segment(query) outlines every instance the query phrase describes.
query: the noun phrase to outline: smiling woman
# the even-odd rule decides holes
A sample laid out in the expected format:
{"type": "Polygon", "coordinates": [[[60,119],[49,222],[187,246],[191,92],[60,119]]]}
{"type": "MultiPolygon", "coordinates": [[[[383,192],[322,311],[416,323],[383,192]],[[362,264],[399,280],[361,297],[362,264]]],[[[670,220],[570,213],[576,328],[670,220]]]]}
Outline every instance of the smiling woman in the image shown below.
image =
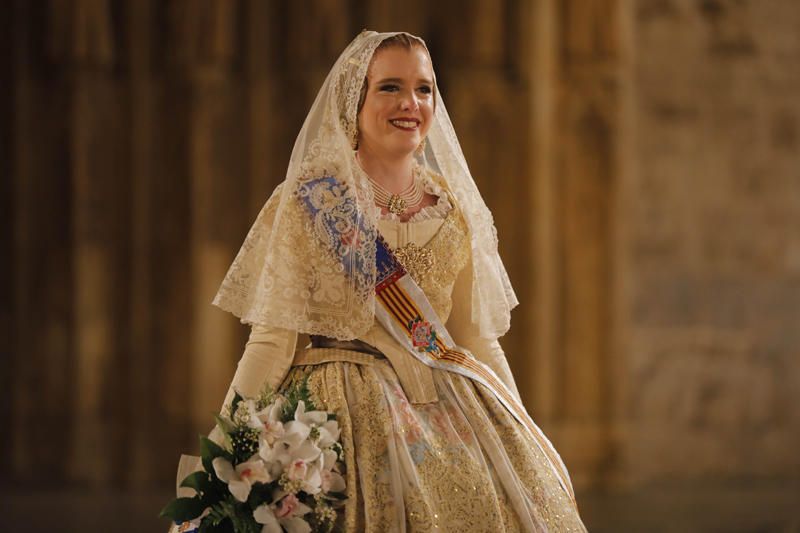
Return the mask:
{"type": "MultiPolygon", "coordinates": [[[[255,398],[266,384],[281,393],[306,388],[308,401],[339,421],[346,500],[337,511],[297,488],[293,473],[323,470],[319,428],[310,428],[304,441],[278,432],[265,409],[241,418],[249,452],[239,465],[219,460],[219,472],[208,471],[209,483],[234,480],[258,471],[247,498],[231,499],[229,508],[211,510],[180,527],[187,531],[204,520],[225,520],[234,513],[251,527],[272,530],[309,531],[311,525],[331,518],[345,531],[586,531],[577,511],[569,475],[560,457],[524,409],[498,339],[509,328],[510,310],[518,303],[498,254],[492,219],[470,175],[436,83],[431,61],[423,40],[408,34],[363,32],[345,49],[324,83],[295,144],[285,181],[264,205],[213,302],[253,326],[250,338],[222,410],[240,405],[238,395],[255,398]],[[275,499],[259,500],[260,486],[282,487],[275,499]],[[310,346],[298,345],[298,333],[310,334],[310,346]],[[283,464],[278,457],[294,457],[292,464],[283,464]]],[[[229,444],[218,427],[211,433],[222,455],[229,444]]],[[[184,458],[179,479],[199,468],[198,461],[184,458]]]]}
{"type": "Polygon", "coordinates": [[[391,212],[406,220],[420,210],[435,203],[437,197],[423,190],[420,180],[413,178],[411,152],[421,149],[431,124],[435,108],[433,71],[430,58],[425,47],[401,33],[397,38],[385,40],[379,46],[370,64],[362,89],[358,113],[358,134],[355,144],[357,160],[373,184],[377,203],[384,213],[391,212]]]}
{"type": "Polygon", "coordinates": [[[434,111],[433,84],[433,73],[430,59],[424,49],[418,45],[407,48],[395,44],[378,50],[370,66],[365,80],[363,101],[359,111],[359,130],[358,149],[362,156],[369,154],[374,158],[392,158],[401,159],[416,148],[427,134],[434,111]]]}

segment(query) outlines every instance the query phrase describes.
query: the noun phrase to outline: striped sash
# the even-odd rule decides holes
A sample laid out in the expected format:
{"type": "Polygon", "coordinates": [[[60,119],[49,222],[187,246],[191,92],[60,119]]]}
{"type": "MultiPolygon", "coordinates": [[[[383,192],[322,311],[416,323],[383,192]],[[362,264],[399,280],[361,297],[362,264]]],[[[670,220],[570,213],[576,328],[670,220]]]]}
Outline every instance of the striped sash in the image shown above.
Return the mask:
{"type": "MultiPolygon", "coordinates": [[[[457,346],[423,292],[403,267],[379,233],[376,238],[376,283],[375,290],[377,303],[375,315],[381,325],[415,358],[430,367],[459,374],[479,383],[491,391],[494,395],[527,431],[547,459],[565,491],[574,500],[574,494],[567,470],[560,457],[550,442],[533,421],[523,406],[489,366],[478,360],[466,350],[457,346]]],[[[305,187],[312,189],[318,187],[329,190],[338,185],[334,177],[323,177],[306,182],[305,187]]],[[[320,209],[308,200],[312,195],[303,193],[304,202],[312,217],[319,220],[320,209]]],[[[350,228],[363,229],[355,209],[348,209],[354,215],[350,228]]],[[[335,228],[331,228],[329,234],[335,234],[335,228]]],[[[355,203],[351,198],[344,201],[355,203]]]]}

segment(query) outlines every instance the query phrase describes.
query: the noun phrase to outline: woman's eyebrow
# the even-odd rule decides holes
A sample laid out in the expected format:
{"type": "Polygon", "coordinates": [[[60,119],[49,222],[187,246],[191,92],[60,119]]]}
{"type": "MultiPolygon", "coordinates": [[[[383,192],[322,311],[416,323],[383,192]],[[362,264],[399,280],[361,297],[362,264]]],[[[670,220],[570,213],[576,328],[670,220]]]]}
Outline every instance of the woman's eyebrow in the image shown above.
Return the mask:
{"type": "MultiPolygon", "coordinates": [[[[390,83],[402,83],[404,80],[400,78],[386,78],[377,82],[377,84],[390,83]]],[[[432,85],[432,81],[428,79],[424,78],[420,78],[418,81],[432,85]]]]}

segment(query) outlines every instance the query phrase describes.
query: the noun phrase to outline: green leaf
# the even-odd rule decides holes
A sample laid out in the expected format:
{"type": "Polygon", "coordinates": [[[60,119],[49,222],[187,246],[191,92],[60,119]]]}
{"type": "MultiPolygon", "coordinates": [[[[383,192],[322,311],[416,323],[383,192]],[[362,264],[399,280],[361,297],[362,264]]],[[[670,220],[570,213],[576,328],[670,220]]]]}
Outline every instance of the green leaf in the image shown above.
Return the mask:
{"type": "Polygon", "coordinates": [[[217,526],[213,525],[209,519],[203,519],[200,524],[198,531],[200,533],[215,533],[218,531],[217,526]]]}
{"type": "Polygon", "coordinates": [[[235,394],[231,404],[231,407],[230,414],[232,418],[237,409],[238,405],[243,399],[243,397],[237,392],[239,391],[235,391],[235,394]]]}
{"type": "Polygon", "coordinates": [[[250,507],[236,500],[231,496],[225,500],[219,501],[210,507],[208,515],[204,518],[203,522],[207,522],[210,528],[203,531],[228,531],[238,533],[260,533],[262,526],[254,521],[250,507]]]}
{"type": "Polygon", "coordinates": [[[200,524],[199,533],[235,533],[232,525],[230,520],[225,520],[219,524],[214,523],[206,517],[200,524]]]}
{"type": "Polygon", "coordinates": [[[162,509],[159,516],[169,518],[178,523],[188,521],[198,517],[203,513],[205,506],[201,500],[197,497],[181,497],[173,500],[162,509]]]}
{"type": "Polygon", "coordinates": [[[264,409],[268,405],[273,401],[275,396],[275,392],[269,383],[265,383],[257,399],[256,406],[258,410],[264,409]]]}
{"type": "Polygon", "coordinates": [[[218,414],[214,415],[217,424],[223,432],[227,434],[233,432],[236,428],[235,424],[229,419],[218,414]]]}
{"type": "Polygon", "coordinates": [[[223,457],[230,460],[230,457],[226,451],[211,440],[206,437],[202,436],[200,438],[200,443],[202,462],[206,471],[212,474],[216,477],[212,462],[215,457],[223,457]]]}
{"type": "Polygon", "coordinates": [[[250,494],[247,501],[248,506],[253,509],[264,503],[272,500],[272,494],[278,491],[280,488],[279,482],[276,480],[268,483],[257,482],[252,485],[250,494]]]}
{"type": "Polygon", "coordinates": [[[308,385],[308,378],[307,376],[301,381],[297,382],[293,382],[285,392],[285,396],[287,401],[282,410],[282,421],[293,420],[295,410],[300,400],[305,403],[306,411],[318,410],[311,398],[311,394],[308,385]]]}
{"type": "Polygon", "coordinates": [[[180,487],[187,487],[193,489],[198,493],[202,493],[208,490],[210,484],[209,473],[202,471],[197,471],[187,476],[181,483],[180,487]]]}

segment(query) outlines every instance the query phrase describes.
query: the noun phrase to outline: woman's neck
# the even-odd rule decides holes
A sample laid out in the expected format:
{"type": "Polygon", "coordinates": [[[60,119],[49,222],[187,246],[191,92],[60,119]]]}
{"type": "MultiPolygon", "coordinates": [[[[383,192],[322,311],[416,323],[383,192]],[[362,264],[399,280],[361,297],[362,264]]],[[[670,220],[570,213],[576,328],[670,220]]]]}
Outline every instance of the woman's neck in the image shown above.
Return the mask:
{"type": "Polygon", "coordinates": [[[377,157],[371,153],[368,149],[359,148],[356,154],[356,158],[361,167],[371,179],[392,193],[398,194],[408,189],[413,181],[412,173],[414,159],[412,154],[403,155],[397,158],[377,157]]]}

